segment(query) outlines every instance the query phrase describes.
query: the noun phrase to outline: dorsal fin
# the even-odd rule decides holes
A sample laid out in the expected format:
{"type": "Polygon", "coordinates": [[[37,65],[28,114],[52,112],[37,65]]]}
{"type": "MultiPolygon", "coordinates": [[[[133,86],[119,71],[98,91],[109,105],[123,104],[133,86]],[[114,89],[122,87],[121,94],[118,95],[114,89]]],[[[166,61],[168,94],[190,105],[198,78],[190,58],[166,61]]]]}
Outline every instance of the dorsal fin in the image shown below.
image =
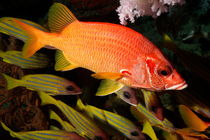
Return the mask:
{"type": "Polygon", "coordinates": [[[51,32],[59,32],[67,25],[73,22],[78,21],[77,19],[71,11],[64,5],[60,3],[56,3],[52,5],[49,11],[48,16],[48,25],[51,32]]]}

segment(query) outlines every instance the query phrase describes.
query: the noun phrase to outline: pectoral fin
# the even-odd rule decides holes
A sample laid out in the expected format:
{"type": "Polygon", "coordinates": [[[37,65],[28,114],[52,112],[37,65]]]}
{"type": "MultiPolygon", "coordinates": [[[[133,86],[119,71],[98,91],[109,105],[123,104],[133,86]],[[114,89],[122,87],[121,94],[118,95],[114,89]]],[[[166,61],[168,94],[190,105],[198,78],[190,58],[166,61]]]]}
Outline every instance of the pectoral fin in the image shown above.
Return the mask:
{"type": "Polygon", "coordinates": [[[106,80],[102,80],[98,89],[96,93],[96,96],[105,96],[115,92],[119,90],[124,87],[124,85],[116,81],[107,79],[106,80]]]}
{"type": "Polygon", "coordinates": [[[109,79],[116,80],[122,78],[124,75],[120,73],[105,72],[99,72],[101,73],[97,73],[90,75],[93,77],[97,79],[109,79]]]}

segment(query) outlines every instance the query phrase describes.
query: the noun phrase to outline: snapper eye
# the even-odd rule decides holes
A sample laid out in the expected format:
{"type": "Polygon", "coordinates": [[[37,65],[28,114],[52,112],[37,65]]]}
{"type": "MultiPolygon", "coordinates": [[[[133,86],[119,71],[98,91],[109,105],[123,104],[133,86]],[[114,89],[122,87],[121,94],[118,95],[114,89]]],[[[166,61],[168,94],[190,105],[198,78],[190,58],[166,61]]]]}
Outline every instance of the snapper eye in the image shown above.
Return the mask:
{"type": "Polygon", "coordinates": [[[70,85],[66,87],[66,90],[71,91],[75,90],[74,89],[74,87],[70,85]]]}
{"type": "Polygon", "coordinates": [[[161,76],[169,76],[172,72],[171,68],[168,66],[165,67],[165,68],[158,70],[158,74],[161,76]]]}
{"type": "Polygon", "coordinates": [[[128,99],[132,98],[131,97],[130,93],[126,91],[124,91],[123,94],[124,97],[128,99]]]}

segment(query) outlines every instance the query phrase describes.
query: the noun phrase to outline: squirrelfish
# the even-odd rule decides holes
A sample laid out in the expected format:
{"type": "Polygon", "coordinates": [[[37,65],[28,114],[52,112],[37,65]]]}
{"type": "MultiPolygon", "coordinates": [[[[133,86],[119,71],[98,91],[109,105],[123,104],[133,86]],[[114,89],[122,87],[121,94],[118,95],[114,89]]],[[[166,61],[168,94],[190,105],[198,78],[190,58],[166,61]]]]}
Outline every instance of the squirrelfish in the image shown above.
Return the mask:
{"type": "Polygon", "coordinates": [[[86,139],[73,132],[60,131],[50,130],[45,130],[33,131],[19,132],[15,132],[13,131],[9,128],[3,123],[1,123],[2,127],[6,130],[9,131],[11,136],[17,138],[19,138],[21,140],[84,140],[86,139]]]}
{"type": "Polygon", "coordinates": [[[39,91],[43,91],[48,93],[51,95],[72,95],[81,94],[81,89],[73,82],[61,77],[49,74],[35,74],[27,75],[22,77],[21,80],[15,79],[5,74],[3,74],[3,75],[7,81],[7,89],[11,89],[18,86],[23,86],[29,89],[39,91]]]}
{"type": "Polygon", "coordinates": [[[5,62],[19,66],[24,69],[29,69],[44,68],[49,66],[49,61],[50,63],[49,57],[48,59],[47,55],[40,53],[35,53],[32,57],[26,58],[24,58],[21,51],[10,51],[4,52],[0,50],[0,57],[2,57],[4,62],[5,62]]]}
{"type": "Polygon", "coordinates": [[[98,139],[107,140],[109,139],[105,132],[97,126],[93,120],[87,117],[81,113],[77,111],[63,102],[55,99],[52,97],[43,92],[40,92],[38,93],[41,99],[42,103],[42,105],[51,104],[53,104],[59,108],[67,118],[68,120],[76,130],[76,132],[80,135],[84,137],[86,137],[90,139],[98,139]]]}
{"type": "Polygon", "coordinates": [[[63,54],[71,65],[67,69],[73,69],[78,67],[82,67],[90,70],[94,72],[93,77],[101,79],[113,79],[127,86],[143,88],[155,90],[174,90],[172,89],[180,90],[188,86],[186,83],[176,70],[164,56],[158,48],[141,34],[129,28],[117,24],[94,22],[82,22],[77,20],[67,7],[58,3],[56,3],[50,8],[48,16],[49,16],[48,23],[51,33],[40,30],[33,26],[36,24],[12,18],[11,17],[9,22],[14,22],[13,26],[18,29],[15,34],[7,30],[3,32],[16,36],[26,35],[27,37],[23,50],[23,55],[26,57],[30,57],[37,51],[43,47],[47,46],[51,46],[62,51],[63,54]]]}
{"type": "Polygon", "coordinates": [[[105,79],[107,80],[102,80],[99,87],[98,88],[97,93],[96,91],[96,96],[104,96],[114,93],[116,93],[118,97],[127,103],[130,103],[128,104],[132,105],[136,106],[138,104],[138,100],[136,94],[138,93],[135,90],[129,87],[125,86],[122,84],[113,80],[105,79]]]}
{"type": "Polygon", "coordinates": [[[138,127],[129,120],[126,118],[117,114],[113,113],[112,112],[101,109],[98,108],[90,105],[84,105],[80,99],[77,102],[77,107],[81,110],[83,111],[92,118],[94,118],[100,120],[100,121],[113,127],[124,135],[130,139],[135,140],[143,140],[147,139],[145,137],[139,129],[138,127]]]}

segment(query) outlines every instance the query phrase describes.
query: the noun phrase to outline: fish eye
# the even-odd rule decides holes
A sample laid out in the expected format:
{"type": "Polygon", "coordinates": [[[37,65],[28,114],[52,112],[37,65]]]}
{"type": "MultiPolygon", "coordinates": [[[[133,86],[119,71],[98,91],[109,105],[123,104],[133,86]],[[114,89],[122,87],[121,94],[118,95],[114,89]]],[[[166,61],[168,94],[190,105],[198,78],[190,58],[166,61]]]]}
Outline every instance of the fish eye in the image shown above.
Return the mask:
{"type": "Polygon", "coordinates": [[[161,76],[169,76],[172,72],[171,68],[168,66],[167,66],[163,69],[158,70],[158,74],[161,76]]]}
{"type": "Polygon", "coordinates": [[[70,85],[66,87],[66,90],[71,91],[75,90],[74,89],[74,87],[70,85]]]}
{"type": "Polygon", "coordinates": [[[100,136],[95,136],[94,140],[102,140],[104,139],[100,136]]]}
{"type": "Polygon", "coordinates": [[[126,91],[124,91],[123,94],[124,97],[128,99],[132,98],[131,97],[130,93],[126,91]]]}
{"type": "Polygon", "coordinates": [[[139,136],[139,133],[136,131],[134,131],[130,133],[132,136],[139,136]]]}
{"type": "Polygon", "coordinates": [[[164,76],[167,76],[168,74],[169,73],[165,70],[161,70],[163,71],[160,71],[160,74],[164,76]]]}

